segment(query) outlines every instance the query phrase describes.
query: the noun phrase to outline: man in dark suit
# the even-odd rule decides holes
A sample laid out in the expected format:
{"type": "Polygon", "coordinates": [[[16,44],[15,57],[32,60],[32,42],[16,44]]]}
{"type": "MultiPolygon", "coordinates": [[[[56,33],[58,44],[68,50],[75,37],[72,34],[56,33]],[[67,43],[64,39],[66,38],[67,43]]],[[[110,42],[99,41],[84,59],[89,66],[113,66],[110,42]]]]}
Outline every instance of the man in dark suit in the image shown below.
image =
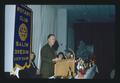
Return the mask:
{"type": "Polygon", "coordinates": [[[55,35],[53,34],[49,34],[47,39],[48,41],[48,43],[43,46],[41,50],[41,69],[40,70],[41,78],[48,78],[54,75],[54,66],[53,59],[56,58],[55,51],[55,49],[53,47],[55,43],[56,39],[55,40],[55,35]]]}

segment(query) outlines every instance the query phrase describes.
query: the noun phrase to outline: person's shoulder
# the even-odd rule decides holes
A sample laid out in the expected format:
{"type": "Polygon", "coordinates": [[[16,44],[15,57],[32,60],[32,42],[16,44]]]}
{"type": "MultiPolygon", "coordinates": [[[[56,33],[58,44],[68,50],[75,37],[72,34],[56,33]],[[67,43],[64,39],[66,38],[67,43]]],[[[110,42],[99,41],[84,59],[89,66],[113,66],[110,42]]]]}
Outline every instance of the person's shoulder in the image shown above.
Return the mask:
{"type": "Polygon", "coordinates": [[[48,44],[46,44],[40,49],[42,50],[47,48],[48,46],[48,44]]]}

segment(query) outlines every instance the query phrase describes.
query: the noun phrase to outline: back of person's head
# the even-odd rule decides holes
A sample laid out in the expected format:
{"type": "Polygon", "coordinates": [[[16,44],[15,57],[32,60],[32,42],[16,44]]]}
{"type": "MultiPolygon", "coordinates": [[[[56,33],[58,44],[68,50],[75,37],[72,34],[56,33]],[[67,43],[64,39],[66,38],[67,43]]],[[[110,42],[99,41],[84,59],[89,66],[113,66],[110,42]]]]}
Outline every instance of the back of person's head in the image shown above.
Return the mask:
{"type": "Polygon", "coordinates": [[[62,59],[65,59],[64,53],[63,52],[59,52],[57,56],[58,58],[61,54],[62,55],[62,59]]]}
{"type": "Polygon", "coordinates": [[[72,52],[71,51],[67,51],[66,53],[66,57],[69,59],[74,57],[72,52]],[[72,55],[72,56],[71,57],[71,55],[72,55]]]}

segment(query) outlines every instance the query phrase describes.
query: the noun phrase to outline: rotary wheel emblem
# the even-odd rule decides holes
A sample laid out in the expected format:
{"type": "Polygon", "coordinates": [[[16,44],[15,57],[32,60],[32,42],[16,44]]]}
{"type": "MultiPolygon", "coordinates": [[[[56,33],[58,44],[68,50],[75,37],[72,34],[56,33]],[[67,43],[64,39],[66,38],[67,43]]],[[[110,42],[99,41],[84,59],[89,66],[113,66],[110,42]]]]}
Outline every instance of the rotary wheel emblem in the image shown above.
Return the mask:
{"type": "Polygon", "coordinates": [[[28,31],[26,25],[23,23],[22,23],[19,28],[19,35],[21,40],[24,41],[26,40],[28,31]]]}

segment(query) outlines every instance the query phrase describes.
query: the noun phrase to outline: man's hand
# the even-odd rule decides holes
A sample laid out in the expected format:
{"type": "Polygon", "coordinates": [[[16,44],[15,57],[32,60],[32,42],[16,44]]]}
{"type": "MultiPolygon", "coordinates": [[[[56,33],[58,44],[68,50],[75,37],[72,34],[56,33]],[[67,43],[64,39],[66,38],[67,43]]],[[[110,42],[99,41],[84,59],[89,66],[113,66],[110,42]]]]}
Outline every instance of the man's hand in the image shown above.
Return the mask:
{"type": "Polygon", "coordinates": [[[59,58],[56,58],[51,60],[54,62],[56,62],[60,60],[59,58]]]}

